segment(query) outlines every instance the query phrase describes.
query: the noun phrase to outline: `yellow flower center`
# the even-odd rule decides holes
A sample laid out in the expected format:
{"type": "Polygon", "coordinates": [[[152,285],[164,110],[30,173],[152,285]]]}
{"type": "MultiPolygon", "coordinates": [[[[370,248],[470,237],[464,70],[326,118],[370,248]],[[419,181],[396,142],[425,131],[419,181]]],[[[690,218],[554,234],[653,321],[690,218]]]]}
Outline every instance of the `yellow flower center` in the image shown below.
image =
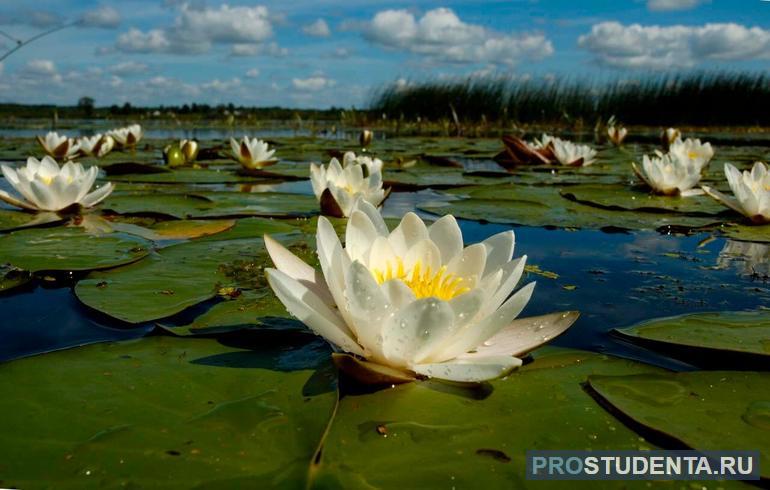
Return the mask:
{"type": "Polygon", "coordinates": [[[51,185],[52,181],[53,181],[53,177],[41,177],[41,180],[47,185],[51,185]]]}
{"type": "Polygon", "coordinates": [[[372,269],[372,273],[379,285],[391,279],[398,279],[404,282],[412,291],[417,299],[435,297],[447,301],[470,290],[463,285],[463,279],[447,272],[447,266],[442,266],[434,274],[429,265],[425,268],[419,260],[410,271],[406,271],[402,260],[397,257],[395,267],[389,260],[385,270],[372,269]]]}
{"type": "Polygon", "coordinates": [[[694,159],[698,157],[699,155],[695,151],[691,151],[688,153],[688,157],[691,159],[694,159]]]}

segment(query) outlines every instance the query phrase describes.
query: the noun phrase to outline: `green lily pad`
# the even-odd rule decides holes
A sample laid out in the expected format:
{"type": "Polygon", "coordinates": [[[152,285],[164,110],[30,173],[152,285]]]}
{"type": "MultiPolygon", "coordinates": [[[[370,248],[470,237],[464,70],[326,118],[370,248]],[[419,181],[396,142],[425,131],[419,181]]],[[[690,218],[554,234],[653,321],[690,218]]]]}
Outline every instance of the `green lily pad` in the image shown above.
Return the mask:
{"type": "Polygon", "coordinates": [[[659,212],[663,211],[690,214],[696,214],[717,215],[725,212],[725,207],[708,196],[681,197],[675,196],[660,196],[652,194],[643,189],[622,185],[601,185],[590,184],[571,186],[561,191],[561,195],[580,203],[613,210],[630,210],[659,212]]]}
{"type": "MultiPolygon", "coordinates": [[[[603,373],[659,373],[659,369],[635,362],[586,352],[556,349],[548,349],[539,354],[534,362],[503,379],[487,385],[464,388],[429,382],[406,384],[368,394],[347,395],[341,399],[336,417],[326,438],[320,464],[314,469],[316,488],[524,488],[525,450],[567,448],[601,450],[652,448],[650,444],[610,416],[583,391],[581,384],[589,375],[603,373]]],[[[570,482],[570,487],[596,488],[589,482],[570,482]]],[[[615,487],[626,488],[634,482],[616,482],[615,487]]]]}
{"type": "Polygon", "coordinates": [[[128,223],[114,222],[108,223],[113,229],[127,233],[134,234],[150,240],[158,241],[169,240],[177,240],[194,239],[219,234],[232,228],[236,225],[236,220],[171,220],[158,222],[146,227],[128,223]]]}
{"type": "MultiPolygon", "coordinates": [[[[268,261],[262,238],[263,233],[254,233],[250,238],[226,240],[211,240],[203,239],[163,248],[140,262],[107,272],[93,273],[76,285],[75,294],[85,305],[125,322],[136,324],[168,317],[235,287],[245,290],[258,290],[267,288],[263,270],[268,261]]],[[[270,220],[265,220],[265,231],[271,232],[270,220]]]]}
{"type": "Polygon", "coordinates": [[[700,367],[722,369],[770,369],[770,317],[766,312],[756,312],[719,312],[691,314],[647,321],[632,327],[612,331],[622,338],[700,367]]]}
{"type": "Polygon", "coordinates": [[[692,372],[657,374],[641,374],[626,376],[591,376],[588,381],[591,389],[619,415],[642,430],[653,431],[671,444],[684,445],[697,450],[760,450],[760,471],[763,479],[770,478],[770,373],[723,371],[711,372],[692,372]]]}
{"type": "Polygon", "coordinates": [[[51,229],[32,229],[17,231],[0,237],[0,260],[31,272],[46,271],[86,271],[111,268],[134,262],[148,255],[152,244],[142,238],[122,233],[92,234],[80,228],[68,227],[51,229]]]}
{"type": "Polygon", "coordinates": [[[31,282],[33,279],[32,275],[27,271],[0,264],[0,294],[7,293],[15,289],[23,286],[31,282]]]}
{"type": "MultiPolygon", "coordinates": [[[[770,225],[755,225],[731,224],[720,227],[720,232],[722,235],[736,240],[744,241],[770,243],[770,225]]],[[[735,220],[740,220],[736,215],[735,220]]]]}
{"type": "Polygon", "coordinates": [[[180,194],[125,195],[110,196],[103,205],[103,209],[119,214],[132,214],[163,215],[179,219],[209,218],[243,216],[307,216],[318,212],[318,204],[313,196],[267,192],[263,193],[213,192],[200,192],[202,193],[180,194]]]}
{"type": "Polygon", "coordinates": [[[609,210],[586,205],[562,197],[558,188],[547,186],[521,186],[513,184],[492,186],[478,186],[453,190],[448,193],[466,198],[447,202],[422,204],[417,207],[421,210],[439,215],[452,214],[459,218],[483,221],[531,226],[601,229],[624,229],[628,230],[657,229],[668,227],[691,229],[715,225],[720,219],[712,217],[642,212],[636,211],[609,210]]]}
{"type": "Polygon", "coordinates": [[[36,214],[12,210],[0,209],[0,232],[7,232],[25,228],[62,223],[65,220],[54,213],[38,213],[36,214]]]}
{"type": "Polygon", "coordinates": [[[4,394],[0,403],[0,457],[3,461],[2,486],[21,488],[106,488],[261,488],[270,487],[299,488],[304,486],[309,466],[336,405],[337,396],[327,346],[313,338],[293,336],[291,344],[255,331],[251,337],[229,337],[219,340],[152,337],[143,340],[90,346],[14,361],[0,366],[0,387],[4,394]]]}

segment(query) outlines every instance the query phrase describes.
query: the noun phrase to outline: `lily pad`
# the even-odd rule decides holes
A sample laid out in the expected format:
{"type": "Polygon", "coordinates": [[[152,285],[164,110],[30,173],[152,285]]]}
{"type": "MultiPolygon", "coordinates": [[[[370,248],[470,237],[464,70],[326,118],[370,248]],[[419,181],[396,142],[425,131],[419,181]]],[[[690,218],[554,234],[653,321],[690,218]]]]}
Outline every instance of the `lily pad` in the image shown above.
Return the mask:
{"type": "Polygon", "coordinates": [[[588,184],[567,187],[561,191],[561,195],[577,202],[613,210],[627,210],[682,213],[687,214],[716,215],[725,213],[725,208],[713,199],[707,196],[682,197],[674,196],[660,196],[652,194],[640,188],[623,185],[603,185],[588,184]]]}
{"type": "Polygon", "coordinates": [[[719,219],[714,217],[642,212],[636,211],[615,211],[582,204],[562,197],[558,188],[547,186],[523,186],[507,184],[492,186],[478,186],[452,190],[450,194],[464,196],[462,199],[439,203],[429,203],[417,206],[421,210],[439,215],[452,214],[459,218],[491,222],[531,226],[638,230],[671,227],[688,229],[706,227],[718,223],[719,219]]]}
{"type": "Polygon", "coordinates": [[[4,294],[30,283],[33,279],[32,275],[27,271],[0,264],[0,294],[4,294]]]}
{"type": "Polygon", "coordinates": [[[720,230],[721,234],[732,239],[744,241],[770,243],[770,225],[745,225],[741,224],[735,225],[732,224],[721,227],[720,230]]]}
{"type": "MultiPolygon", "coordinates": [[[[204,239],[163,248],[141,262],[103,273],[93,273],[76,285],[75,293],[82,302],[92,308],[122,321],[135,324],[164,318],[178,313],[192,306],[215,297],[227,288],[239,288],[245,290],[258,290],[266,287],[263,270],[268,260],[260,232],[249,238],[226,240],[208,240],[204,239]]],[[[265,230],[271,230],[269,219],[266,224],[265,230]]]]}
{"type": "Polygon", "coordinates": [[[763,479],[770,478],[770,373],[725,371],[707,372],[694,372],[616,376],[593,375],[588,379],[589,386],[601,400],[607,404],[624,419],[644,431],[651,431],[669,446],[683,445],[698,450],[760,450],[760,471],[763,479]]]}
{"type": "Polygon", "coordinates": [[[0,237],[0,260],[31,272],[46,271],[86,271],[111,268],[134,262],[148,255],[153,244],[142,238],[124,233],[92,234],[80,228],[68,227],[51,229],[32,229],[17,231],[0,237]]]}
{"type": "Polygon", "coordinates": [[[52,225],[64,222],[64,219],[53,213],[38,213],[36,214],[12,210],[0,209],[0,232],[7,232],[25,228],[48,225],[52,225]]]}
{"type": "Polygon", "coordinates": [[[267,192],[261,193],[212,192],[186,194],[119,195],[112,196],[105,201],[103,209],[119,214],[163,215],[179,219],[209,218],[243,216],[307,216],[318,212],[318,204],[313,196],[267,192]]]}
{"type": "Polygon", "coordinates": [[[6,363],[0,366],[0,387],[4,394],[0,403],[0,457],[3,461],[2,486],[21,488],[41,488],[54,484],[58,488],[164,488],[303,487],[309,466],[337,402],[333,372],[328,366],[329,351],[325,344],[310,336],[293,336],[290,343],[258,331],[248,336],[229,336],[218,340],[153,337],[137,341],[95,345],[6,363]]]}
{"type": "MultiPolygon", "coordinates": [[[[603,373],[658,373],[659,369],[635,362],[586,352],[556,349],[548,349],[536,356],[536,361],[505,378],[489,384],[464,388],[428,382],[406,384],[368,394],[349,394],[341,399],[337,415],[326,438],[320,464],[314,469],[316,488],[505,488],[524,487],[525,450],[564,448],[611,450],[649,448],[653,447],[605,412],[583,391],[581,384],[589,375],[603,373]]],[[[589,482],[570,482],[571,486],[596,487],[589,482]]],[[[626,488],[634,482],[616,482],[617,488],[626,488]]]]}
{"type": "Polygon", "coordinates": [[[691,314],[647,321],[632,327],[612,331],[624,339],[700,367],[716,369],[770,369],[770,316],[765,312],[714,312],[691,314]]]}
{"type": "Polygon", "coordinates": [[[161,221],[146,227],[128,223],[113,222],[109,224],[113,229],[137,235],[147,239],[156,241],[169,240],[180,240],[200,238],[217,234],[228,230],[235,226],[237,220],[171,220],[169,221],[161,221]]]}

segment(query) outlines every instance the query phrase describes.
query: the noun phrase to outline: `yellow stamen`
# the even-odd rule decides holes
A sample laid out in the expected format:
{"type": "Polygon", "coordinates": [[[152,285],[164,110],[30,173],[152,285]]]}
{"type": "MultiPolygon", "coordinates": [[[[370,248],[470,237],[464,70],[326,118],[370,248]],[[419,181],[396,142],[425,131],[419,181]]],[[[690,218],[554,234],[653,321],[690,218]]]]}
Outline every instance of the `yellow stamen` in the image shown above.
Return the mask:
{"type": "Polygon", "coordinates": [[[424,267],[419,260],[410,271],[406,271],[402,260],[397,257],[395,265],[388,261],[385,270],[372,269],[372,273],[378,284],[394,279],[398,279],[404,282],[413,292],[418,299],[430,297],[434,297],[444,300],[449,300],[463,293],[467,292],[470,288],[462,286],[463,279],[447,272],[447,266],[442,266],[434,274],[430,267],[424,267]]]}

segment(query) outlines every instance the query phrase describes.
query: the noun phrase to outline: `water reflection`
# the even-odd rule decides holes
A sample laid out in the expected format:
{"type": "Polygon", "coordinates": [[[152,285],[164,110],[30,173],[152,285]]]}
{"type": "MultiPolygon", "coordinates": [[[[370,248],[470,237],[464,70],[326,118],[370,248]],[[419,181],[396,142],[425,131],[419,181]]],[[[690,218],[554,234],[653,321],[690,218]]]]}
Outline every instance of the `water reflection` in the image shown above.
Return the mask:
{"type": "Polygon", "coordinates": [[[721,269],[732,269],[738,272],[740,275],[767,280],[770,276],[770,244],[727,240],[716,261],[716,268],[721,269]]]}

